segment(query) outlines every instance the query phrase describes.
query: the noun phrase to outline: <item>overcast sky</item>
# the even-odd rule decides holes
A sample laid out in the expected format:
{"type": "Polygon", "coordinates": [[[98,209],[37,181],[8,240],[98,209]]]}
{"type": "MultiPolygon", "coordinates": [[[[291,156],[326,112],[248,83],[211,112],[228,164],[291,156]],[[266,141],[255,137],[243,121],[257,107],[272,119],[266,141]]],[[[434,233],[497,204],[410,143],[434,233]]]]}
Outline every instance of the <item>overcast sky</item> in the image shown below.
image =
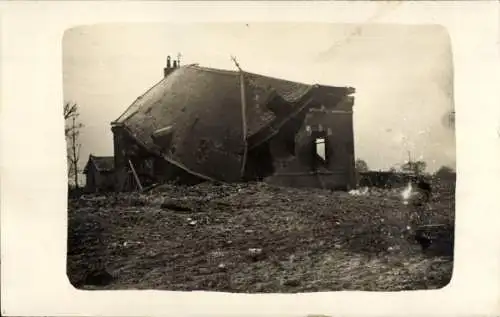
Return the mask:
{"type": "Polygon", "coordinates": [[[167,55],[181,53],[182,64],[197,63],[203,66],[235,70],[230,56],[235,54],[243,70],[313,84],[355,87],[354,124],[356,157],[364,159],[372,169],[385,169],[404,162],[410,150],[414,159],[423,158],[428,164],[428,170],[432,171],[443,165],[455,167],[455,131],[446,124],[446,118],[453,109],[453,65],[451,47],[446,30],[436,26],[307,24],[251,24],[192,24],[180,25],[144,24],[115,24],[88,26],[67,30],[63,41],[64,99],[80,105],[81,119],[85,126],[81,133],[83,165],[90,153],[97,155],[113,155],[113,146],[110,125],[134,100],[162,78],[167,55]]]}

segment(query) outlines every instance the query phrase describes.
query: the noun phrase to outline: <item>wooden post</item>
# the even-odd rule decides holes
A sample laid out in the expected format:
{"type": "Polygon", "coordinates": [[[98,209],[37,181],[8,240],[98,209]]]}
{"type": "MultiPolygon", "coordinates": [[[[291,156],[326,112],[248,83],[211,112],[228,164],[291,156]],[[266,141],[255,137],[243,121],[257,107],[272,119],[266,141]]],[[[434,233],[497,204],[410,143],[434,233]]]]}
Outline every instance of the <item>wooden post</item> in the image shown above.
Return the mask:
{"type": "Polygon", "coordinates": [[[142,184],[141,184],[137,174],[133,165],[130,159],[128,161],[131,168],[133,174],[138,186],[140,191],[144,190],[143,189],[142,184]]]}
{"type": "Polygon", "coordinates": [[[241,104],[242,126],[242,136],[244,147],[244,149],[240,173],[241,178],[243,178],[245,171],[248,152],[247,135],[247,130],[246,107],[246,99],[245,82],[244,73],[240,66],[235,57],[231,57],[236,66],[239,70],[240,74],[240,82],[241,104]]]}
{"type": "Polygon", "coordinates": [[[243,72],[240,72],[240,76],[241,98],[241,108],[242,118],[242,133],[244,148],[243,156],[242,160],[242,164],[240,173],[242,178],[244,177],[245,170],[246,166],[248,147],[247,142],[247,130],[246,107],[246,99],[245,84],[243,72]]]}

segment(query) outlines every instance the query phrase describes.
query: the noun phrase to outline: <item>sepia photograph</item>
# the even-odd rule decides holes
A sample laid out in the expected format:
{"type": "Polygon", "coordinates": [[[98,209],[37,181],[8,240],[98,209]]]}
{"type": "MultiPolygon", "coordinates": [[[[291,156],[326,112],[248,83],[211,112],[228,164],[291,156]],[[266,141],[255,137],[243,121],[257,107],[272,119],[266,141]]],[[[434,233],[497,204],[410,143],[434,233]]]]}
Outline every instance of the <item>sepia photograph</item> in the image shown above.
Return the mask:
{"type": "Polygon", "coordinates": [[[74,287],[87,290],[138,290],[205,291],[239,293],[295,293],[345,291],[394,291],[439,289],[448,285],[452,277],[454,253],[456,163],[453,50],[446,28],[438,25],[237,22],[233,23],[152,24],[113,23],[79,26],[66,30],[62,44],[65,135],[67,147],[68,206],[67,276],[74,287]]]}

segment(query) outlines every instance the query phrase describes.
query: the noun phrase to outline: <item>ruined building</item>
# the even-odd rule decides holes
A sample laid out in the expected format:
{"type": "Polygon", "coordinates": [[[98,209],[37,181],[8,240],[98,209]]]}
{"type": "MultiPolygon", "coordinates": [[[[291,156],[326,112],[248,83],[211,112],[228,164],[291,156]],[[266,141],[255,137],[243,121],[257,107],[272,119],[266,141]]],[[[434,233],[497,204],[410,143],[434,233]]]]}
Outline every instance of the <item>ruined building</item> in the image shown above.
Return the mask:
{"type": "Polygon", "coordinates": [[[241,71],[220,70],[192,65],[180,66],[179,60],[172,62],[169,56],[164,73],[164,78],[138,98],[111,126],[114,137],[115,178],[117,190],[129,190],[168,181],[190,184],[205,180],[227,182],[252,181],[263,181],[284,186],[347,189],[355,186],[353,126],[353,88],[304,84],[241,71]]]}

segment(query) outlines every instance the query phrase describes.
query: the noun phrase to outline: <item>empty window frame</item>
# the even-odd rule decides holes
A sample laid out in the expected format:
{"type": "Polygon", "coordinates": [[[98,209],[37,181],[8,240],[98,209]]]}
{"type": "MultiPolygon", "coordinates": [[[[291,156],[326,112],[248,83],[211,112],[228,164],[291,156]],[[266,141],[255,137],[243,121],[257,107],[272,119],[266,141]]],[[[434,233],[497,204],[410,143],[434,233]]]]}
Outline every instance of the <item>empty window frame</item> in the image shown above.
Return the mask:
{"type": "Polygon", "coordinates": [[[320,137],[315,138],[314,142],[315,148],[314,146],[315,151],[315,155],[316,157],[321,163],[326,164],[328,160],[327,142],[327,138],[324,136],[320,137]]]}

